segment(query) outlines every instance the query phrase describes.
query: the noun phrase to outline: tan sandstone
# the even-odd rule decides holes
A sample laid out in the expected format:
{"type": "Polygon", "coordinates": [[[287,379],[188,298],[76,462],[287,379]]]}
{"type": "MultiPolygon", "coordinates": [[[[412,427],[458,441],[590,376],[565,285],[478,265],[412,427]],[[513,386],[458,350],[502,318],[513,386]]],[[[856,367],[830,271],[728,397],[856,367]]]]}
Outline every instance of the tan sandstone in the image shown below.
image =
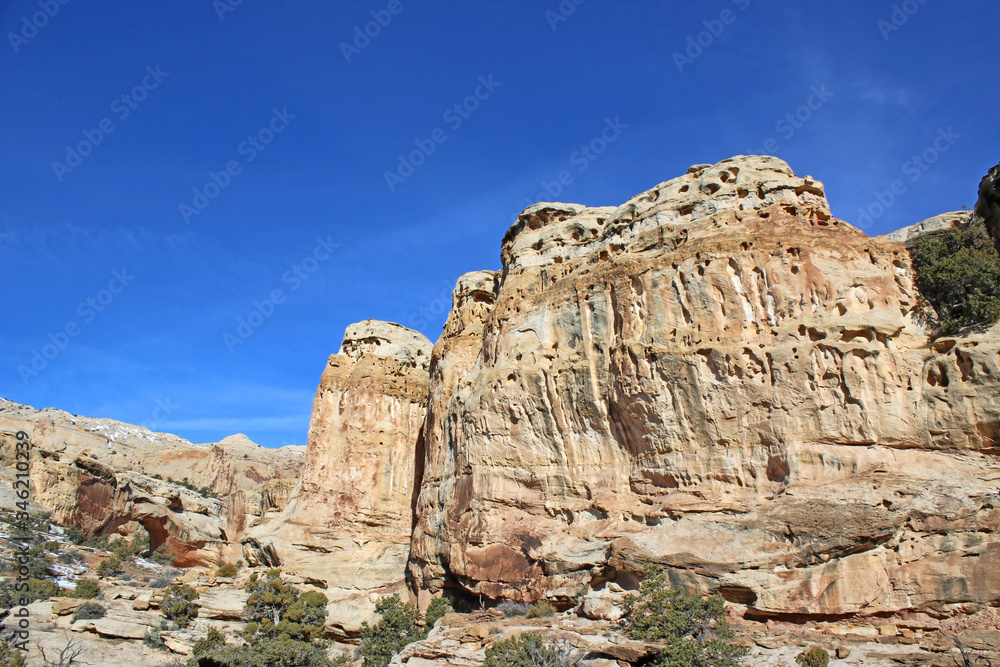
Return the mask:
{"type": "Polygon", "coordinates": [[[739,156],[714,165],[700,165],[614,209],[540,203],[525,210],[504,238],[496,284],[481,273],[472,300],[461,290],[433,354],[426,452],[410,565],[415,591],[470,598],[571,601],[611,579],[632,588],[645,561],[666,565],[674,584],[721,595],[746,607],[748,616],[793,618],[925,612],[947,616],[967,604],[1000,602],[998,352],[997,330],[931,341],[905,247],[871,237],[832,216],[820,181],[797,177],[781,159],[739,156]]]}

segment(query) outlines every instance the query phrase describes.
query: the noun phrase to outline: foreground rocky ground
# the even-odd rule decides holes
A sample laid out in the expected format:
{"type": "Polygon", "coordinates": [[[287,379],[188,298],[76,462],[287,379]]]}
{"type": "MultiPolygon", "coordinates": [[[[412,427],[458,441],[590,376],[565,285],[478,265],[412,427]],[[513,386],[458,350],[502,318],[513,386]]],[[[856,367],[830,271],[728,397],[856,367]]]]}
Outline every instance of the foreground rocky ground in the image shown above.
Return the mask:
{"type": "MultiPolygon", "coordinates": [[[[173,666],[190,653],[191,645],[212,627],[234,634],[243,625],[238,621],[246,596],[236,582],[191,574],[185,578],[200,591],[201,612],[191,628],[181,631],[159,631],[165,646],[154,650],[143,640],[151,630],[160,628],[165,622],[158,609],[158,593],[140,586],[117,585],[107,588],[102,602],[109,608],[105,619],[72,621],[72,612],[82,601],[60,597],[31,606],[33,656],[39,643],[48,651],[63,647],[70,638],[84,649],[79,658],[93,665],[125,667],[173,666]]],[[[1000,658],[1000,616],[995,609],[984,609],[958,623],[922,618],[900,623],[814,623],[799,625],[737,623],[737,641],[752,648],[744,663],[748,667],[797,667],[794,656],[812,647],[825,647],[832,656],[831,666],[953,666],[954,634],[966,645],[996,659],[1000,658]]],[[[539,633],[550,639],[564,641],[588,658],[582,664],[594,667],[623,667],[639,664],[655,651],[653,646],[627,639],[613,621],[584,618],[573,610],[542,619],[508,618],[494,610],[444,616],[427,639],[410,645],[390,663],[415,667],[472,667],[482,664],[486,649],[495,641],[526,632],[539,633]]],[[[330,656],[353,651],[353,646],[335,645],[330,656]]]]}

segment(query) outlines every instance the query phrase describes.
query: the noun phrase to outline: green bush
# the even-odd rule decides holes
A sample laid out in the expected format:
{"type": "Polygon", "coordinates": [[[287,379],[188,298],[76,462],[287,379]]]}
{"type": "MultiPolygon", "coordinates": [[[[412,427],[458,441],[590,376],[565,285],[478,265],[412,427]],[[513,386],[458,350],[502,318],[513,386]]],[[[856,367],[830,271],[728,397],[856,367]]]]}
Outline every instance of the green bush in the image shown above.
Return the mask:
{"type": "Polygon", "coordinates": [[[239,571],[236,565],[231,563],[222,563],[217,567],[216,575],[220,577],[230,578],[238,576],[239,571]]]}
{"type": "Polygon", "coordinates": [[[226,644],[225,635],[216,628],[210,628],[205,638],[200,639],[195,642],[192,648],[192,655],[198,657],[209,655],[224,648],[226,644]]]}
{"type": "Polygon", "coordinates": [[[161,609],[165,618],[175,622],[181,627],[186,627],[198,614],[198,606],[192,602],[199,598],[198,591],[185,584],[173,584],[164,592],[161,604],[161,609]]]}
{"type": "Polygon", "coordinates": [[[159,649],[164,647],[165,643],[160,634],[158,629],[150,627],[147,630],[143,638],[143,643],[148,647],[154,649],[159,649]]]}
{"type": "Polygon", "coordinates": [[[428,633],[433,627],[436,622],[446,614],[453,611],[449,602],[444,598],[434,598],[430,603],[425,613],[424,618],[425,626],[428,633]]]}
{"type": "Polygon", "coordinates": [[[26,605],[41,600],[45,600],[59,594],[59,587],[53,580],[32,578],[28,582],[27,590],[17,591],[14,580],[6,580],[0,583],[0,618],[8,610],[16,606],[26,605]]]}
{"type": "Polygon", "coordinates": [[[581,659],[568,644],[548,644],[537,634],[529,633],[496,642],[486,650],[483,667],[574,667],[580,664],[581,659]]]}
{"type": "Polygon", "coordinates": [[[102,618],[106,615],[106,608],[98,602],[85,602],[78,606],[73,613],[72,619],[74,622],[80,620],[90,620],[102,618]]]}
{"type": "Polygon", "coordinates": [[[332,667],[332,664],[321,647],[305,642],[287,639],[271,638],[238,647],[223,645],[201,656],[196,653],[186,664],[190,667],[332,667]]]}
{"type": "Polygon", "coordinates": [[[502,613],[505,618],[510,618],[526,616],[532,607],[529,604],[510,601],[504,601],[497,605],[496,609],[502,613]]]}
{"type": "Polygon", "coordinates": [[[376,612],[381,616],[375,626],[369,626],[367,622],[363,622],[360,634],[360,651],[364,659],[363,667],[385,667],[390,661],[392,657],[410,643],[424,639],[428,632],[427,628],[418,626],[419,613],[412,605],[402,602],[398,594],[382,599],[376,604],[376,612]]]}
{"type": "Polygon", "coordinates": [[[919,290],[935,309],[942,333],[950,334],[968,326],[989,326],[1000,320],[1000,258],[989,235],[981,221],[974,219],[968,223],[951,228],[936,237],[918,240],[910,252],[919,290]]]}
{"type": "Polygon", "coordinates": [[[526,615],[526,618],[544,618],[554,616],[557,611],[553,605],[546,601],[542,600],[537,602],[531,606],[526,615]]]}
{"type": "Polygon", "coordinates": [[[73,526],[69,526],[64,529],[64,534],[70,542],[76,545],[83,545],[87,539],[87,535],[81,530],[73,526]]]}
{"type": "Polygon", "coordinates": [[[687,596],[681,590],[668,588],[666,573],[648,567],[641,583],[639,595],[630,594],[624,599],[627,606],[626,629],[631,638],[662,644],[661,652],[651,664],[657,667],[736,667],[739,658],[748,653],[746,648],[726,643],[734,636],[725,617],[723,598],[717,594],[705,599],[698,595],[687,596]]]}
{"type": "Polygon", "coordinates": [[[101,562],[98,567],[96,572],[99,577],[104,578],[111,577],[123,574],[125,572],[124,565],[118,556],[114,555],[109,558],[101,562]]]}
{"type": "Polygon", "coordinates": [[[825,649],[816,647],[808,651],[804,651],[796,656],[796,662],[803,667],[828,667],[830,658],[829,654],[825,649]]]}
{"type": "Polygon", "coordinates": [[[25,667],[24,654],[10,643],[6,641],[0,641],[0,667],[25,667]]]}
{"type": "Polygon", "coordinates": [[[174,561],[173,555],[169,552],[166,543],[162,544],[148,556],[148,560],[161,565],[172,565],[174,561]]]}
{"type": "Polygon", "coordinates": [[[76,585],[72,597],[83,599],[95,599],[100,592],[100,587],[97,581],[93,579],[81,579],[76,585]]]}
{"type": "Polygon", "coordinates": [[[243,635],[247,641],[264,638],[292,639],[307,642],[311,642],[321,637],[324,629],[327,599],[324,594],[314,591],[302,593],[295,587],[282,581],[278,570],[270,570],[263,579],[253,574],[244,589],[249,593],[243,617],[248,621],[243,635]]]}

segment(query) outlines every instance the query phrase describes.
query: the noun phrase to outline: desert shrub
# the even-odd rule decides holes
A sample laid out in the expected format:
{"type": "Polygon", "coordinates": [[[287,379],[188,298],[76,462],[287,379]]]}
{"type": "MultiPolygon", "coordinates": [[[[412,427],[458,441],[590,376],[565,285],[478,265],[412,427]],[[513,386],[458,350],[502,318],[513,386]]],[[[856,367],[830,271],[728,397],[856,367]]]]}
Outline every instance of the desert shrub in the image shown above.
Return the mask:
{"type": "Polygon", "coordinates": [[[64,534],[70,542],[76,545],[82,545],[87,540],[87,536],[85,532],[73,526],[69,526],[64,529],[64,534]]]}
{"type": "Polygon", "coordinates": [[[169,552],[165,543],[162,544],[147,557],[148,560],[161,565],[172,565],[174,561],[173,555],[169,552]]]}
{"type": "Polygon", "coordinates": [[[830,658],[829,654],[825,649],[817,647],[808,651],[804,651],[796,656],[795,661],[803,667],[828,667],[830,658]]]}
{"type": "Polygon", "coordinates": [[[574,652],[570,646],[564,643],[548,644],[537,634],[529,633],[496,642],[486,650],[483,667],[575,667],[581,663],[582,656],[574,652]]]}
{"type": "Polygon", "coordinates": [[[526,615],[527,618],[544,618],[554,616],[558,610],[547,601],[541,600],[532,605],[526,615]]]}
{"type": "Polygon", "coordinates": [[[181,627],[186,627],[198,614],[198,607],[193,601],[199,598],[198,591],[185,584],[173,584],[164,592],[161,604],[161,609],[165,618],[175,622],[181,627]]]}
{"type": "Polygon", "coordinates": [[[269,638],[290,639],[312,642],[322,635],[325,622],[327,598],[324,594],[315,591],[301,592],[295,587],[282,581],[278,570],[271,569],[263,578],[252,575],[244,589],[249,593],[243,616],[248,621],[243,636],[249,641],[254,638],[269,638]]]}
{"type": "Polygon", "coordinates": [[[14,580],[6,580],[0,583],[0,618],[2,618],[6,611],[14,607],[26,605],[41,600],[45,600],[59,594],[59,587],[53,580],[32,578],[28,582],[27,590],[17,591],[14,580]]]}
{"type": "Polygon", "coordinates": [[[747,654],[747,649],[726,642],[734,636],[725,617],[723,598],[717,594],[707,598],[696,595],[687,596],[681,590],[669,588],[665,573],[648,568],[641,583],[639,595],[630,594],[624,599],[627,606],[626,630],[632,638],[662,644],[661,652],[651,664],[657,667],[735,667],[739,658],[747,654]]]}
{"type": "Polygon", "coordinates": [[[85,602],[78,606],[73,613],[72,619],[74,622],[80,620],[90,620],[102,618],[106,615],[106,608],[98,602],[85,602]]]}
{"type": "Polygon", "coordinates": [[[107,536],[103,536],[94,534],[96,535],[91,535],[86,538],[82,546],[84,546],[96,549],[109,550],[110,546],[107,536]]]}
{"type": "Polygon", "coordinates": [[[220,577],[232,578],[237,576],[239,571],[236,565],[231,563],[222,563],[217,567],[216,575],[220,577]]]}
{"type": "Polygon", "coordinates": [[[79,552],[73,551],[62,551],[58,557],[60,562],[69,565],[75,565],[84,563],[86,559],[79,552]]]}
{"type": "Polygon", "coordinates": [[[61,543],[57,541],[46,541],[43,545],[44,550],[50,553],[55,554],[59,554],[61,546],[61,543]]]}
{"type": "Polygon", "coordinates": [[[165,643],[162,638],[158,629],[150,627],[147,630],[143,638],[143,643],[150,648],[155,649],[159,649],[164,647],[165,643]]]}
{"type": "Polygon", "coordinates": [[[953,227],[933,238],[918,240],[911,251],[912,261],[918,287],[937,312],[939,325],[943,333],[950,334],[968,326],[991,325],[1000,319],[1000,258],[989,235],[981,221],[974,219],[968,223],[953,227]]]}
{"type": "Polygon", "coordinates": [[[175,576],[159,576],[151,579],[148,585],[152,588],[160,589],[165,588],[169,586],[173,583],[175,576]]]}
{"type": "Polygon", "coordinates": [[[0,641],[0,667],[25,667],[24,653],[15,647],[9,641],[0,641]]]}
{"type": "Polygon", "coordinates": [[[382,599],[376,604],[376,612],[381,616],[375,626],[369,626],[367,622],[363,622],[360,634],[360,651],[364,659],[363,667],[385,667],[390,661],[392,657],[410,643],[424,639],[427,634],[427,629],[416,624],[420,615],[413,606],[403,601],[396,594],[382,599]]]}
{"type": "Polygon", "coordinates": [[[111,556],[111,557],[101,562],[96,571],[98,576],[102,578],[118,576],[124,573],[124,565],[118,556],[111,556]]]}
{"type": "Polygon", "coordinates": [[[527,615],[531,608],[530,604],[510,601],[505,601],[496,606],[497,610],[504,614],[504,618],[513,618],[527,615]]]}
{"type": "Polygon", "coordinates": [[[97,581],[92,579],[81,579],[77,583],[73,593],[73,597],[84,599],[95,599],[100,592],[100,587],[97,581]]]}
{"type": "Polygon", "coordinates": [[[143,533],[132,540],[128,540],[121,538],[115,540],[109,543],[110,550],[121,562],[129,562],[149,549],[149,539],[148,534],[143,533]]]}
{"type": "Polygon", "coordinates": [[[197,640],[192,647],[192,655],[197,656],[201,656],[208,655],[225,647],[226,641],[225,635],[216,628],[210,628],[205,638],[197,640]]]}
{"type": "Polygon", "coordinates": [[[435,623],[446,614],[452,611],[452,607],[446,598],[434,598],[430,603],[425,613],[424,618],[425,626],[428,632],[432,629],[435,623]]]}
{"type": "Polygon", "coordinates": [[[205,654],[200,655],[196,653],[187,663],[188,667],[331,667],[332,664],[321,647],[306,642],[287,639],[271,638],[240,647],[222,645],[205,654]]]}

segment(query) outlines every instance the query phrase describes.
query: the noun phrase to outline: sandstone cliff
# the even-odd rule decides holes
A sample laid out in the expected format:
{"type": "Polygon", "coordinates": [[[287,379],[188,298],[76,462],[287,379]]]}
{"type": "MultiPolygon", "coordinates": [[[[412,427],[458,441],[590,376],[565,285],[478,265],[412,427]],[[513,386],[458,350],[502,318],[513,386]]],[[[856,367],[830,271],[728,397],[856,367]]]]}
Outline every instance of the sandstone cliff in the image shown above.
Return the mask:
{"type": "Polygon", "coordinates": [[[409,563],[414,591],[468,598],[535,600],[543,597],[565,604],[611,580],[632,587],[645,561],[666,565],[675,584],[721,593],[751,616],[789,618],[918,613],[948,615],[975,605],[1000,602],[998,332],[932,340],[922,325],[907,250],[888,240],[874,239],[831,215],[821,182],[796,176],[781,159],[739,156],[715,165],[700,165],[614,209],[540,203],[525,210],[503,239],[501,272],[464,276],[431,366],[425,460],[409,563]]]}
{"type": "MultiPolygon", "coordinates": [[[[39,410],[0,399],[0,461],[4,477],[13,475],[16,431],[29,433],[34,448],[31,460],[32,498],[39,508],[53,513],[53,521],[60,525],[77,527],[92,535],[132,534],[142,526],[149,533],[153,549],[165,543],[180,567],[238,558],[240,539],[245,528],[282,509],[305,461],[302,446],[273,450],[256,445],[243,435],[232,436],[218,443],[194,444],[178,437],[111,420],[79,417],[54,409],[39,410]],[[193,489],[208,489],[206,496],[193,489]]],[[[0,507],[8,509],[15,503],[8,483],[0,491],[0,507]]]]}
{"type": "Polygon", "coordinates": [[[330,601],[328,622],[339,635],[354,634],[374,610],[376,595],[402,591],[409,546],[418,460],[423,461],[422,429],[426,411],[431,343],[424,336],[396,324],[368,320],[348,327],[339,353],[330,357],[315,398],[301,483],[283,513],[272,522],[251,530],[243,540],[244,559],[251,565],[279,566],[323,590],[330,601]]]}

